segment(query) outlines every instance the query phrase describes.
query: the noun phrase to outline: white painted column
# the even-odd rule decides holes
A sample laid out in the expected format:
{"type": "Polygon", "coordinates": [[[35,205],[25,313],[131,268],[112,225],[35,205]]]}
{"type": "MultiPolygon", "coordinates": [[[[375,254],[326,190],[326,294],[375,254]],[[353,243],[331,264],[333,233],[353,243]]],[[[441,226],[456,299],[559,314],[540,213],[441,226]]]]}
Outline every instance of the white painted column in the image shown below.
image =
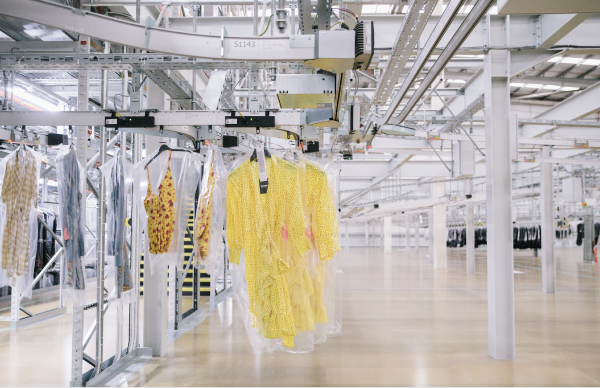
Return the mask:
{"type": "Polygon", "coordinates": [[[429,253],[429,261],[430,263],[434,263],[435,252],[434,251],[435,244],[434,243],[433,222],[433,207],[428,209],[428,225],[429,239],[428,243],[429,253]]]}
{"type": "Polygon", "coordinates": [[[474,202],[471,200],[467,202],[466,209],[467,216],[466,223],[466,263],[467,273],[475,273],[475,241],[474,218],[474,202]]]}
{"type": "Polygon", "coordinates": [[[392,251],[392,218],[390,217],[385,217],[383,221],[384,225],[384,253],[388,254],[393,252],[392,251]]]}
{"type": "MultiPolygon", "coordinates": [[[[553,177],[552,171],[553,165],[550,163],[540,163],[540,187],[541,199],[540,203],[541,207],[542,258],[542,288],[544,293],[554,294],[556,290],[556,267],[554,247],[555,232],[554,228],[553,177]]],[[[550,146],[543,146],[542,157],[550,157],[550,146]]]]}
{"type": "Polygon", "coordinates": [[[349,232],[349,223],[347,222],[343,225],[345,225],[345,247],[348,248],[350,247],[349,232]]]}
{"type": "MultiPolygon", "coordinates": [[[[166,354],[167,344],[168,316],[167,279],[167,264],[158,264],[152,272],[150,269],[150,261],[149,252],[146,250],[144,260],[144,296],[143,300],[144,306],[143,321],[144,325],[143,336],[143,343],[144,347],[152,347],[152,351],[153,357],[162,357],[166,354]]],[[[147,79],[148,95],[147,106],[149,109],[156,108],[161,110],[165,110],[165,93],[153,82],[147,79]]],[[[148,135],[146,138],[146,156],[155,151],[160,145],[161,137],[153,136],[148,135]]]]}
{"type": "Polygon", "coordinates": [[[369,222],[365,222],[365,247],[368,247],[369,245],[369,222]]]}
{"type": "MultiPolygon", "coordinates": [[[[489,355],[496,359],[515,359],[514,283],[513,262],[512,219],[511,215],[512,203],[512,182],[509,137],[510,97],[510,52],[506,50],[490,50],[484,57],[486,144],[485,150],[486,158],[487,241],[488,319],[489,355]]],[[[492,19],[488,14],[485,19],[488,32],[488,45],[493,46],[509,46],[509,32],[506,28],[506,17],[492,19]]]]}
{"type": "Polygon", "coordinates": [[[406,247],[407,257],[411,257],[411,238],[412,220],[412,216],[407,214],[406,219],[406,247]]]}
{"type": "Polygon", "coordinates": [[[385,232],[384,219],[380,219],[380,230],[379,234],[380,238],[380,247],[383,248],[385,247],[385,232]]]}
{"type": "MultiPolygon", "coordinates": [[[[447,239],[446,220],[446,204],[440,204],[438,205],[434,205],[432,211],[432,229],[430,232],[434,237],[433,244],[434,268],[446,268],[447,264],[446,239],[447,239]]],[[[432,198],[438,198],[445,195],[445,186],[444,182],[432,184],[431,193],[432,191],[432,198]]],[[[432,178],[437,181],[444,178],[432,178]]]]}
{"type": "Polygon", "coordinates": [[[415,229],[415,250],[418,257],[420,245],[420,225],[419,214],[416,214],[415,217],[415,224],[416,222],[415,229]]]}

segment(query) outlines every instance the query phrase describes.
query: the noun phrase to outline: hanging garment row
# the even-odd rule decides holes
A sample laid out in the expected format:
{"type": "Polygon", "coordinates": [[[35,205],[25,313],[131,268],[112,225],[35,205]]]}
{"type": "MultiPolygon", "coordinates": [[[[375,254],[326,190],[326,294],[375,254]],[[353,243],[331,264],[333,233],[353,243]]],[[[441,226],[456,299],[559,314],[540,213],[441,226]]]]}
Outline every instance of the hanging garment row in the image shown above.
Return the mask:
{"type": "MultiPolygon", "coordinates": [[[[537,249],[541,248],[541,227],[538,225],[534,225],[528,226],[513,227],[513,249],[537,249]]],[[[447,247],[453,248],[466,246],[466,228],[449,228],[447,235],[447,247]]],[[[483,245],[487,245],[487,227],[478,227],[474,229],[475,239],[475,249],[483,245]]]]}
{"type": "MultiPolygon", "coordinates": [[[[576,242],[577,246],[582,246],[584,237],[585,236],[584,229],[584,224],[585,223],[581,222],[576,227],[577,231],[577,235],[576,242]]],[[[600,222],[595,222],[594,225],[594,229],[593,246],[596,246],[598,242],[598,239],[600,235],[600,222]]]]}
{"type": "Polygon", "coordinates": [[[541,249],[541,226],[537,225],[524,225],[526,226],[513,227],[513,249],[541,249]]]}
{"type": "Polygon", "coordinates": [[[447,235],[447,247],[464,247],[466,244],[466,228],[449,228],[447,235]]]}
{"type": "MultiPolygon", "coordinates": [[[[34,269],[34,277],[36,277],[52,258],[56,252],[56,241],[53,236],[44,226],[41,221],[38,220],[38,241],[34,269]]],[[[52,232],[56,235],[58,231],[58,218],[57,213],[50,209],[39,207],[38,210],[38,216],[42,218],[46,224],[51,228],[52,232]]],[[[47,272],[46,281],[45,283],[39,282],[36,287],[59,285],[60,262],[55,262],[53,266],[47,272]]]]}
{"type": "Polygon", "coordinates": [[[271,151],[259,148],[251,157],[234,165],[228,179],[227,198],[227,234],[230,262],[236,264],[231,268],[237,298],[248,335],[256,353],[278,351],[304,352],[313,350],[315,343],[324,341],[335,329],[335,301],[334,278],[335,269],[332,259],[339,250],[337,209],[332,192],[336,185],[326,172],[327,166],[320,166],[316,160],[297,155],[276,155],[271,151]]]}

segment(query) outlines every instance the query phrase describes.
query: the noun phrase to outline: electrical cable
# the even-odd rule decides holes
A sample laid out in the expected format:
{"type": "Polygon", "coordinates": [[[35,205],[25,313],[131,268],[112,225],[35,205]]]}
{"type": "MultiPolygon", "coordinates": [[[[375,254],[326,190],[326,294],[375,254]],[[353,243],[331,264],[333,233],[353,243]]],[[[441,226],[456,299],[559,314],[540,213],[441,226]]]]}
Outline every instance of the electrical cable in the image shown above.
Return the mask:
{"type": "Polygon", "coordinates": [[[338,135],[336,135],[336,136],[333,143],[330,151],[333,156],[333,149],[337,141],[338,135]]]}
{"type": "Polygon", "coordinates": [[[240,77],[240,78],[234,87],[233,90],[235,90],[238,85],[246,76],[249,70],[248,68],[242,77],[240,77]]]}
{"type": "Polygon", "coordinates": [[[258,36],[262,36],[268,31],[272,17],[274,16],[272,15],[270,15],[268,21],[267,25],[265,29],[261,34],[257,35],[258,36]]]}

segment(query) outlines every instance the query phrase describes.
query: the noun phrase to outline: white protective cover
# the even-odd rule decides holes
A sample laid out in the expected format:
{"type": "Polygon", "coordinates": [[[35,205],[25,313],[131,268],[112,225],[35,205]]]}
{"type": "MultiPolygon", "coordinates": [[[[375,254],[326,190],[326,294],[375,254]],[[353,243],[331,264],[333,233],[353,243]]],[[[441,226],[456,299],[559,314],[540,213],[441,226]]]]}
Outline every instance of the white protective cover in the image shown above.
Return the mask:
{"type": "MultiPolygon", "coordinates": [[[[123,172],[125,188],[124,191],[127,204],[132,193],[132,185],[133,181],[132,176],[133,165],[125,158],[123,158],[119,155],[114,157],[99,168],[105,181],[107,206],[106,219],[106,244],[108,245],[110,239],[113,239],[117,236],[111,236],[111,231],[108,225],[115,225],[114,219],[115,215],[114,207],[111,207],[108,202],[110,199],[110,194],[113,190],[113,183],[111,179],[111,173],[117,161],[117,157],[120,158],[123,166],[123,172]]],[[[118,271],[116,266],[115,255],[109,255],[109,250],[105,246],[105,276],[106,274],[105,285],[108,290],[108,300],[118,299],[121,304],[130,303],[133,284],[129,291],[124,291],[119,295],[117,288],[117,275],[118,271]]],[[[128,249],[123,248],[124,265],[128,266],[130,262],[128,249]]],[[[130,281],[133,280],[130,272],[126,269],[124,276],[129,275],[130,281]]],[[[125,225],[126,219],[120,221],[123,225],[123,232],[125,232],[125,225]]],[[[127,211],[125,208],[125,218],[127,217],[127,211]]],[[[127,233],[124,233],[124,240],[127,233]]]]}
{"type": "Polygon", "coordinates": [[[209,274],[222,274],[224,270],[224,258],[223,229],[225,221],[226,211],[227,181],[228,172],[223,161],[222,154],[218,146],[209,143],[207,151],[197,208],[194,223],[195,263],[202,265],[209,274]]]}
{"type": "MultiPolygon", "coordinates": [[[[309,218],[313,215],[307,205],[307,198],[302,198],[306,228],[306,234],[310,241],[311,249],[304,253],[305,264],[300,263],[287,253],[284,260],[289,267],[289,273],[295,270],[301,273],[306,268],[312,281],[321,281],[323,285],[323,303],[327,313],[327,322],[320,323],[315,322],[313,330],[303,330],[295,321],[296,331],[293,348],[284,346],[282,338],[269,339],[260,334],[259,329],[255,326],[256,318],[252,316],[246,274],[245,251],[241,254],[239,265],[230,265],[230,271],[232,275],[233,285],[241,315],[253,349],[256,354],[275,352],[305,353],[313,351],[315,343],[324,342],[328,335],[341,334],[341,297],[337,269],[335,260],[327,261],[320,260],[319,253],[311,236],[310,228],[311,222],[309,218]],[[322,269],[318,270],[319,265],[322,269]]],[[[337,180],[339,176],[339,165],[329,162],[324,164],[289,154],[284,155],[271,151],[275,165],[282,165],[289,162],[300,169],[301,192],[303,197],[306,197],[306,182],[302,182],[302,172],[307,161],[317,165],[326,172],[328,180],[328,186],[337,220],[337,180]]],[[[229,170],[233,171],[245,162],[248,158],[243,158],[234,162],[229,166],[229,170]]],[[[299,299],[294,296],[294,292],[302,292],[289,286],[288,290],[293,304],[299,299]]],[[[336,225],[332,232],[337,240],[338,229],[336,225]]],[[[284,246],[284,252],[288,252],[284,246]]]]}
{"type": "Polygon", "coordinates": [[[160,185],[167,173],[168,168],[169,150],[159,153],[160,148],[148,156],[135,166],[133,175],[134,183],[134,199],[138,207],[140,216],[140,222],[144,231],[145,263],[150,263],[144,268],[149,268],[153,272],[158,262],[169,264],[174,264],[181,269],[184,258],[184,240],[189,219],[194,209],[194,197],[199,184],[202,163],[200,154],[181,148],[173,148],[171,163],[171,172],[175,189],[176,199],[174,203],[175,213],[175,223],[170,248],[166,253],[158,254],[149,253],[148,217],[144,204],[148,187],[148,176],[146,170],[147,164],[151,181],[152,193],[158,195],[160,185]]]}
{"type": "MultiPolygon", "coordinates": [[[[33,201],[29,210],[29,220],[28,224],[29,236],[28,265],[28,274],[20,276],[8,277],[7,271],[0,266],[0,287],[7,286],[13,287],[13,290],[17,290],[21,295],[27,298],[31,298],[35,257],[37,252],[38,233],[37,206],[37,197],[34,203],[33,201]]],[[[1,194],[5,176],[7,162],[12,158],[16,157],[17,152],[31,152],[35,158],[36,174],[35,180],[38,193],[39,191],[39,182],[41,162],[45,161],[45,157],[41,154],[29,148],[26,151],[23,144],[20,148],[14,151],[1,160],[0,165],[0,192],[1,194]]],[[[2,244],[4,233],[6,232],[7,216],[7,204],[4,198],[0,198],[0,264],[2,261],[2,244]]]]}
{"type": "MultiPolygon", "coordinates": [[[[342,335],[342,297],[341,293],[342,287],[341,278],[342,272],[336,255],[329,261],[320,260],[318,252],[318,248],[315,247],[314,240],[311,240],[312,248],[306,255],[307,260],[310,268],[315,270],[311,273],[313,279],[323,273],[323,300],[327,313],[328,323],[317,323],[315,329],[315,343],[324,342],[329,336],[342,335]],[[324,266],[321,272],[317,271],[318,265],[324,266]]],[[[318,158],[304,154],[301,158],[305,163],[309,163],[323,170],[327,176],[329,188],[330,199],[336,214],[337,223],[335,240],[339,240],[339,202],[338,204],[340,163],[333,160],[318,158]]],[[[310,221],[314,228],[314,213],[316,209],[309,209],[311,221],[310,221]]]]}
{"type": "MultiPolygon", "coordinates": [[[[82,199],[86,192],[85,187],[86,181],[84,168],[75,156],[75,150],[73,146],[62,145],[59,149],[56,159],[57,178],[59,205],[59,216],[63,240],[68,239],[64,232],[67,224],[67,220],[69,216],[78,217],[80,243],[84,246],[85,234],[85,203],[82,199]],[[73,209],[65,202],[68,195],[74,194],[73,191],[77,191],[80,199],[80,205],[79,209],[73,209]],[[73,186],[73,183],[66,178],[67,173],[66,169],[76,169],[78,172],[79,187],[73,186]],[[69,164],[75,162],[76,166],[69,164]]],[[[64,265],[61,266],[61,280],[66,297],[71,300],[74,306],[83,306],[85,303],[85,287],[86,283],[85,268],[85,248],[82,246],[82,255],[70,258],[69,250],[65,248],[65,252],[63,256],[63,261],[64,265]],[[73,275],[81,274],[80,285],[77,289],[72,282],[73,275]]],[[[72,239],[76,236],[70,236],[72,239]]]]}

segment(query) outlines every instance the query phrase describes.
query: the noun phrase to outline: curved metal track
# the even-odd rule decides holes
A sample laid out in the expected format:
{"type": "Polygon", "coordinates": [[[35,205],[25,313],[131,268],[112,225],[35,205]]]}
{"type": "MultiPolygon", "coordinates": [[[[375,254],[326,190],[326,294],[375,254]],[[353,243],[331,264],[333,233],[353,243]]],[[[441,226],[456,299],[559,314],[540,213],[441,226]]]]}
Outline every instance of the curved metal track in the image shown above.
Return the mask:
{"type": "Polygon", "coordinates": [[[162,53],[220,60],[251,61],[302,61],[314,59],[314,36],[307,37],[303,44],[292,44],[290,37],[234,37],[226,36],[226,30],[222,30],[220,35],[203,35],[146,26],[89,12],[44,0],[1,0],[0,14],[31,21],[73,33],[92,37],[131,47],[162,53]]]}

